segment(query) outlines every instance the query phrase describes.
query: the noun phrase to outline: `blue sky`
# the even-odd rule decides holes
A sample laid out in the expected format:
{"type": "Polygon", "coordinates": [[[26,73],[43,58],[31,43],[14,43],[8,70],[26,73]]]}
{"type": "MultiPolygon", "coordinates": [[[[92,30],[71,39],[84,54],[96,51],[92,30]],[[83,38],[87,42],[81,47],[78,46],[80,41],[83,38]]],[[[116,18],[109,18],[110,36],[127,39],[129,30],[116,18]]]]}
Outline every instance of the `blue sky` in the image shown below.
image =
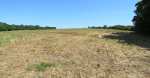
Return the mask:
{"type": "Polygon", "coordinates": [[[133,23],[131,21],[134,14],[133,12],[135,8],[134,6],[137,1],[138,0],[0,0],[0,21],[9,23],[10,24],[25,24],[42,25],[55,26],[59,28],[71,28],[84,27],[96,25],[112,25],[119,24],[128,25],[133,23]]]}

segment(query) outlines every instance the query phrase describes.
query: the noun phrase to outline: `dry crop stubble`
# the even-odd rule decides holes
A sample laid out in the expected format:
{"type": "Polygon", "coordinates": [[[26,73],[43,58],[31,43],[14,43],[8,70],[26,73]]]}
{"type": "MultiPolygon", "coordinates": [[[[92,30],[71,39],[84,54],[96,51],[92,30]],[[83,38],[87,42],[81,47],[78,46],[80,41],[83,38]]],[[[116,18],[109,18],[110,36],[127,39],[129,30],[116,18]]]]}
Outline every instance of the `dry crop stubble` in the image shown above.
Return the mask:
{"type": "MultiPolygon", "coordinates": [[[[72,29],[73,30],[45,30],[23,31],[18,31],[4,32],[0,32],[1,38],[3,37],[10,36],[6,44],[6,42],[1,41],[2,46],[0,48],[0,78],[149,78],[150,76],[150,51],[147,49],[150,48],[146,43],[150,40],[149,38],[144,38],[145,42],[140,44],[146,44],[145,47],[138,44],[132,43],[128,44],[125,40],[130,40],[135,38],[129,38],[131,39],[124,38],[124,35],[128,37],[132,37],[133,35],[128,35],[123,33],[129,33],[128,31],[112,30],[98,30],[80,29],[76,30],[72,29]],[[123,34],[112,34],[120,32],[123,34]],[[101,38],[98,37],[101,35],[101,38]],[[121,40],[122,42],[118,42],[121,40]]],[[[139,36],[134,36],[135,37],[140,38],[139,36]]]]}

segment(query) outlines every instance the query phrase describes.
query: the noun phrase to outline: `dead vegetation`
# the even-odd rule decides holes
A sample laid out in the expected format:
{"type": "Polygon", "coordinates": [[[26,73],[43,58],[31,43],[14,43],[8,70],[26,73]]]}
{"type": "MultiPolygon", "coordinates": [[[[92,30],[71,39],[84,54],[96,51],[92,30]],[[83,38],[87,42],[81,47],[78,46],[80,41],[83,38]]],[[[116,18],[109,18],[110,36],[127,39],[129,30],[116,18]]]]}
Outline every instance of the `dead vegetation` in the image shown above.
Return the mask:
{"type": "Polygon", "coordinates": [[[150,78],[150,52],[148,43],[150,38],[140,38],[142,37],[126,34],[130,32],[115,30],[39,30],[37,31],[22,31],[4,32],[0,32],[1,37],[9,36],[8,40],[4,42],[0,40],[1,44],[0,51],[0,78],[150,78]],[[112,33],[125,33],[123,34],[117,34],[113,35],[112,33]],[[126,44],[127,39],[130,43],[131,44],[126,44]],[[135,43],[131,41],[138,40],[135,43]],[[99,38],[100,34],[102,38],[99,38]],[[143,44],[142,46],[139,44],[143,44]],[[118,41],[124,41],[123,42],[118,41]],[[103,35],[106,34],[108,35],[103,35]]]}

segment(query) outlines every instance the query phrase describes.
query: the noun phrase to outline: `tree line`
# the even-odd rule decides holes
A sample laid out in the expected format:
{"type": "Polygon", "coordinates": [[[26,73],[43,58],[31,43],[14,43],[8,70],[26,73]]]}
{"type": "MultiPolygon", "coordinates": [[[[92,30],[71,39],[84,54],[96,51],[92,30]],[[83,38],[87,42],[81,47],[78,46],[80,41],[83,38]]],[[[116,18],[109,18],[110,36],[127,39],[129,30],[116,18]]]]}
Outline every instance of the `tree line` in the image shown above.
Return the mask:
{"type": "Polygon", "coordinates": [[[134,26],[128,25],[124,26],[126,25],[117,25],[109,26],[105,25],[103,26],[89,26],[88,29],[113,29],[126,30],[134,30],[133,27],[134,26]]]}
{"type": "Polygon", "coordinates": [[[12,25],[2,22],[0,22],[0,31],[7,31],[20,30],[33,30],[44,29],[42,30],[47,29],[56,29],[56,27],[47,27],[49,26],[44,27],[39,25],[20,25],[10,24],[12,25]]]}

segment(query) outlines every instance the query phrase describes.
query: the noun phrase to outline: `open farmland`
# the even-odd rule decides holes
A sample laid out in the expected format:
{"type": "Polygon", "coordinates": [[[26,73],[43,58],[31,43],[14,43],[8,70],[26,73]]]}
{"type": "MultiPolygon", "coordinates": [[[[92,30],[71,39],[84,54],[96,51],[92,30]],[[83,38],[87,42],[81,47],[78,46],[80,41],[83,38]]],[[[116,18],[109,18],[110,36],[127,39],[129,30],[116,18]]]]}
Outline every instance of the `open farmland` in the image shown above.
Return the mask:
{"type": "Polygon", "coordinates": [[[114,30],[107,30],[103,29],[99,30],[93,29],[70,29],[66,30],[32,30],[16,31],[0,32],[0,78],[150,78],[150,37],[144,37],[140,36],[128,31],[114,30]]]}

